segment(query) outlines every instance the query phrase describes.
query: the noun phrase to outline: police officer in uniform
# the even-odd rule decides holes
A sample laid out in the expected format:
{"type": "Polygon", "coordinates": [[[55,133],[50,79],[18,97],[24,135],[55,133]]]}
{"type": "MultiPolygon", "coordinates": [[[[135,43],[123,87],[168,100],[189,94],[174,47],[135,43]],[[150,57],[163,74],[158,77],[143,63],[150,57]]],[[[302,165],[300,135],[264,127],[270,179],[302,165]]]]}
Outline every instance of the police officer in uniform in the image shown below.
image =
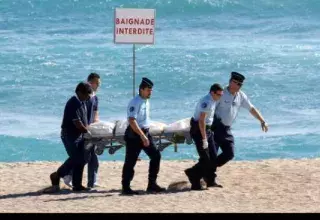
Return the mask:
{"type": "MultiPolygon", "coordinates": [[[[206,189],[201,186],[200,181],[201,178],[206,177],[206,179],[209,179],[214,168],[213,164],[215,162],[217,155],[213,134],[211,128],[216,105],[223,93],[223,89],[221,85],[217,84],[213,84],[210,89],[209,93],[200,99],[196,106],[195,112],[190,122],[191,127],[190,132],[192,138],[195,143],[199,157],[199,161],[191,168],[185,170],[185,172],[188,177],[191,184],[191,190],[201,190],[206,189]]],[[[211,186],[219,186],[213,178],[210,183],[215,184],[211,186]]]]}
{"type": "Polygon", "coordinates": [[[239,111],[240,107],[247,109],[256,119],[258,119],[261,125],[262,131],[267,132],[269,127],[259,111],[254,107],[244,92],[240,90],[243,85],[245,78],[243,75],[237,72],[232,72],[230,77],[229,84],[224,90],[223,96],[221,98],[216,108],[214,119],[212,126],[212,130],[214,131],[214,139],[217,147],[221,148],[222,153],[217,157],[216,164],[217,167],[221,167],[229,161],[234,158],[234,138],[231,132],[231,126],[235,119],[239,111]]]}
{"type": "Polygon", "coordinates": [[[148,183],[147,192],[161,192],[166,189],[159,186],[156,181],[160,166],[161,155],[159,151],[155,146],[152,138],[149,133],[150,119],[150,112],[149,99],[151,95],[152,91],[153,83],[150,79],[146,78],[142,78],[142,81],[139,87],[139,94],[132,99],[129,103],[127,110],[127,116],[129,124],[125,132],[126,150],[125,160],[122,173],[122,193],[128,195],[137,194],[139,193],[131,189],[130,184],[133,178],[134,174],[134,168],[139,155],[142,149],[149,156],[150,160],[149,169],[148,183]]]}

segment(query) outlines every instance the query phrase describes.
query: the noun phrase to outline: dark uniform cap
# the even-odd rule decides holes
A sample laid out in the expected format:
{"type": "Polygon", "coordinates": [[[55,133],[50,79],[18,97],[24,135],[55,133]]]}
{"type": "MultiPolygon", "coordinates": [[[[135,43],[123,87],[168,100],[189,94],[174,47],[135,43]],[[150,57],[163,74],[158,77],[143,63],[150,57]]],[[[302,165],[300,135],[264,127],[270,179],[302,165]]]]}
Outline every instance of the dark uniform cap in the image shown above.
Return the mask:
{"type": "Polygon", "coordinates": [[[145,77],[143,77],[141,83],[141,85],[145,85],[151,88],[153,87],[153,82],[149,79],[145,77]]]}
{"type": "Polygon", "coordinates": [[[231,79],[238,80],[236,81],[243,82],[245,79],[245,77],[241,74],[237,72],[231,72],[231,79]]]}

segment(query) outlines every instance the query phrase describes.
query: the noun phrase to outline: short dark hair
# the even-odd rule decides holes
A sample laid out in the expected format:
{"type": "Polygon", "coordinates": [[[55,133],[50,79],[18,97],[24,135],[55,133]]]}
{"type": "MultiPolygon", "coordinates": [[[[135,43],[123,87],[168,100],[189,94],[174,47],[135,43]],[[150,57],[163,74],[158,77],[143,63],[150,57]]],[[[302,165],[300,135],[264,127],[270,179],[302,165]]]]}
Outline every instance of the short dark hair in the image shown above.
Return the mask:
{"type": "Polygon", "coordinates": [[[220,84],[216,83],[212,85],[210,89],[210,93],[211,92],[223,91],[223,88],[220,84]]]}
{"type": "Polygon", "coordinates": [[[87,79],[87,81],[90,81],[96,78],[99,79],[100,79],[100,75],[94,72],[92,73],[90,73],[87,79]]]}
{"type": "Polygon", "coordinates": [[[80,82],[77,86],[75,90],[76,93],[79,92],[82,94],[88,94],[88,95],[92,94],[93,91],[91,85],[88,83],[84,82],[80,82]]]}

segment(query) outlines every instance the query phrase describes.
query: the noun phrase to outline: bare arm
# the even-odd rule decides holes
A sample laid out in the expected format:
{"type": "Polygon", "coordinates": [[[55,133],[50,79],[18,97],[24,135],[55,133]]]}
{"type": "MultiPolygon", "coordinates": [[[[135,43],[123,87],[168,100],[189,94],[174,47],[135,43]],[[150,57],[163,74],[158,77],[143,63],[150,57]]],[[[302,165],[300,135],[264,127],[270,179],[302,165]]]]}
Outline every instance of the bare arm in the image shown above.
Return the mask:
{"type": "Polygon", "coordinates": [[[83,123],[79,120],[74,120],[73,122],[77,129],[78,129],[82,132],[80,133],[87,133],[88,131],[87,127],[83,125],[83,123]]]}
{"type": "Polygon", "coordinates": [[[99,120],[99,116],[98,111],[94,111],[94,118],[93,122],[98,122],[99,120]]]}
{"type": "Polygon", "coordinates": [[[266,132],[268,131],[268,126],[261,114],[255,107],[252,107],[250,111],[250,112],[254,117],[260,121],[261,125],[263,131],[266,132]]]}
{"type": "Polygon", "coordinates": [[[201,112],[200,117],[198,122],[199,124],[199,128],[201,133],[202,139],[207,139],[206,135],[205,120],[206,114],[205,112],[201,112]]]}
{"type": "Polygon", "coordinates": [[[93,122],[98,122],[99,120],[98,104],[99,103],[98,99],[99,100],[97,96],[95,96],[93,97],[94,101],[93,110],[94,111],[93,122]]]}
{"type": "Polygon", "coordinates": [[[138,125],[135,118],[131,117],[129,119],[129,123],[134,132],[138,134],[139,135],[143,142],[145,147],[149,146],[149,141],[148,139],[141,129],[138,125]]]}

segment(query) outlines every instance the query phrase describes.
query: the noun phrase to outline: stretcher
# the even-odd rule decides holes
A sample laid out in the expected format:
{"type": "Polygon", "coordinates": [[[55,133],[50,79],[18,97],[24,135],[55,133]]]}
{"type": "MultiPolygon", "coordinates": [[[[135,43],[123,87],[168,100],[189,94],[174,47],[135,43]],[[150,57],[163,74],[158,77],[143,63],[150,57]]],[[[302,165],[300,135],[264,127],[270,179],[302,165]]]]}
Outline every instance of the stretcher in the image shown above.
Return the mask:
{"type": "MultiPolygon", "coordinates": [[[[88,149],[94,147],[96,155],[101,155],[106,150],[108,150],[109,154],[113,154],[120,149],[125,146],[125,141],[124,139],[125,131],[128,126],[128,120],[117,120],[112,122],[106,121],[101,121],[91,124],[88,129],[90,132],[84,135],[85,143],[85,148],[88,149]]],[[[156,121],[152,121],[150,125],[149,131],[152,137],[157,148],[161,151],[170,146],[174,146],[175,153],[177,150],[178,144],[186,144],[190,145],[194,143],[193,142],[189,132],[190,130],[190,118],[185,118],[170,124],[166,124],[156,121]]]]}

